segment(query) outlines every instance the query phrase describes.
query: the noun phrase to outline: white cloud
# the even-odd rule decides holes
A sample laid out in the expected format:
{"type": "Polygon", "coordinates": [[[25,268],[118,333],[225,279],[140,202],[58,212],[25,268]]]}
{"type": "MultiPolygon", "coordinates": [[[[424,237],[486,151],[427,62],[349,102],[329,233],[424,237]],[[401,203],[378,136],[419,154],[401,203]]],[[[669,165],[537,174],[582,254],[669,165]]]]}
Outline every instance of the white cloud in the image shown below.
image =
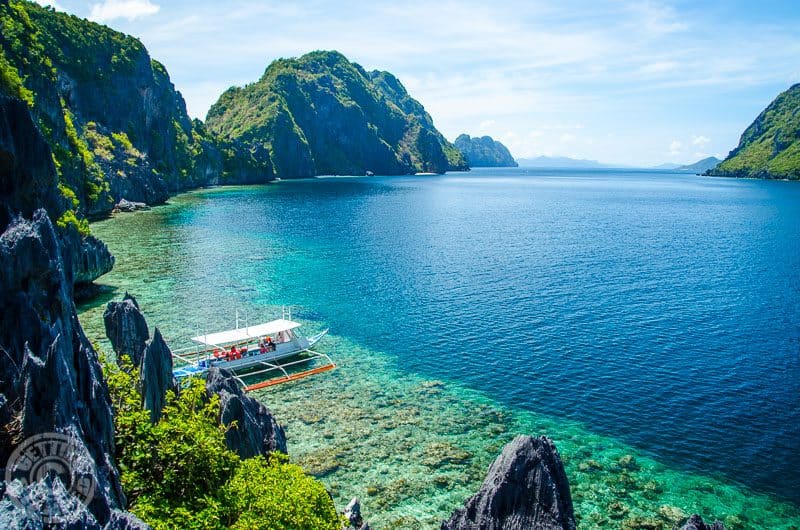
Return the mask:
{"type": "Polygon", "coordinates": [[[484,130],[495,125],[497,120],[491,119],[487,120],[485,120],[481,122],[478,126],[479,130],[484,130]]]}
{"type": "Polygon", "coordinates": [[[702,135],[697,135],[699,136],[693,136],[692,140],[692,144],[699,147],[701,149],[702,149],[711,142],[710,138],[706,136],[702,135]]]}
{"type": "Polygon", "coordinates": [[[678,32],[686,31],[689,26],[685,23],[680,21],[675,9],[670,6],[662,5],[657,2],[638,2],[630,6],[630,10],[638,16],[637,25],[651,35],[656,37],[678,32]]]}
{"type": "Polygon", "coordinates": [[[639,71],[644,74],[659,74],[671,72],[679,68],[679,64],[675,61],[659,61],[647,64],[640,68],[639,71]]]}
{"type": "Polygon", "coordinates": [[[576,139],[575,135],[574,135],[570,133],[563,133],[559,138],[560,142],[563,143],[569,143],[575,140],[576,139]]]}
{"type": "Polygon", "coordinates": [[[89,18],[90,19],[97,22],[106,22],[121,18],[132,20],[157,13],[161,9],[159,5],[153,3],[149,0],[105,0],[101,3],[93,4],[89,18]]]}
{"type": "Polygon", "coordinates": [[[682,141],[676,140],[672,140],[672,141],[669,146],[669,153],[672,155],[676,155],[681,153],[683,149],[684,145],[682,141]]]}

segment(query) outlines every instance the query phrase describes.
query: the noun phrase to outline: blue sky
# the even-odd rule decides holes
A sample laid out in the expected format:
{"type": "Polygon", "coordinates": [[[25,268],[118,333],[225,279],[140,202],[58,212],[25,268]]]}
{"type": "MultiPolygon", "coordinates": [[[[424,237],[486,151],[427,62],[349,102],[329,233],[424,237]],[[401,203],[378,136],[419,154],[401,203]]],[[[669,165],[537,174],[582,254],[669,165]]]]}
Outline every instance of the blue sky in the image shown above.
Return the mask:
{"type": "Polygon", "coordinates": [[[490,135],[504,142],[517,158],[544,155],[586,158],[629,165],[653,165],[665,162],[690,162],[708,155],[724,156],[735,146],[742,131],[779,92],[800,81],[800,1],[583,1],[511,1],[496,5],[483,1],[406,1],[336,2],[309,0],[299,3],[264,1],[105,0],[87,1],[58,0],[56,7],[141,38],[153,57],[165,64],[177,88],[184,94],[190,115],[203,119],[209,107],[226,87],[256,81],[273,58],[297,56],[314,49],[336,49],[368,69],[384,69],[396,74],[414,97],[423,103],[441,132],[452,141],[460,133],[490,135]]]}

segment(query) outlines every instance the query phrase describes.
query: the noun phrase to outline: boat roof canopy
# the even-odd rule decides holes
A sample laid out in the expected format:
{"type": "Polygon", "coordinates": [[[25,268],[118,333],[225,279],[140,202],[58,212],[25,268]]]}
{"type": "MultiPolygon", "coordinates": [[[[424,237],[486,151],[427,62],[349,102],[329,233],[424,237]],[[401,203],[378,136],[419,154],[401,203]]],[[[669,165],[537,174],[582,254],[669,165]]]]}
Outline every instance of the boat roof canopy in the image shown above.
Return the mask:
{"type": "Polygon", "coordinates": [[[257,325],[193,337],[192,340],[199,343],[212,346],[219,346],[227,344],[243,342],[247,340],[275,334],[282,331],[287,331],[302,326],[298,323],[284,319],[280,319],[257,325]]]}

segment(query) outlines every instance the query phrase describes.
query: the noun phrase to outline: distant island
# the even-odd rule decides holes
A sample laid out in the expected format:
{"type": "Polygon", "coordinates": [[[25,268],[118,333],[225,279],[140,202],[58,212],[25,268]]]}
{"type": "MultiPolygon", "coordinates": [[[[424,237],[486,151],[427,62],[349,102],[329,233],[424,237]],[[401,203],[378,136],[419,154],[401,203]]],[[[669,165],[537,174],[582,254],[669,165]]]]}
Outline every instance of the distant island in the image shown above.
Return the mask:
{"type": "Polygon", "coordinates": [[[747,178],[781,179],[800,180],[800,84],[796,84],[778,95],[744,132],[737,147],[729,153],[728,157],[717,166],[707,171],[707,175],[747,178]]]}
{"type": "Polygon", "coordinates": [[[686,171],[698,173],[703,173],[716,167],[721,161],[721,160],[713,156],[711,156],[700,160],[691,164],[677,166],[675,169],[679,171],[686,171]]]}
{"type": "Polygon", "coordinates": [[[620,167],[613,165],[605,164],[594,160],[582,159],[575,159],[567,157],[558,157],[541,156],[533,158],[519,158],[517,161],[520,167],[541,168],[605,168],[620,167]]]}
{"type": "Polygon", "coordinates": [[[454,144],[462,153],[471,167],[517,167],[518,165],[505,145],[489,136],[477,137],[471,137],[467,134],[461,134],[456,139],[454,144]]]}
{"type": "Polygon", "coordinates": [[[388,72],[376,70],[369,72],[336,51],[315,51],[300,57],[273,61],[259,80],[244,87],[233,87],[224,92],[208,112],[206,126],[214,134],[227,141],[245,143],[252,151],[267,150],[275,177],[309,177],[319,175],[363,175],[369,172],[387,175],[415,173],[442,173],[449,170],[467,170],[468,166],[461,152],[434,127],[432,119],[421,104],[410,96],[398,79],[388,72]]]}

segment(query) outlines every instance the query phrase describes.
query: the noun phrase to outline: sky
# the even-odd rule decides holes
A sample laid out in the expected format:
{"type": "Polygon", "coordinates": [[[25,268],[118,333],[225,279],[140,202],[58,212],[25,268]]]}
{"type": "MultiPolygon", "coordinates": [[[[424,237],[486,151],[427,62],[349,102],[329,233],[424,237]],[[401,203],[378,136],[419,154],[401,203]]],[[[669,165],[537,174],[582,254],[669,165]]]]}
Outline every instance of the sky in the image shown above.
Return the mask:
{"type": "Polygon", "coordinates": [[[800,80],[800,0],[638,1],[513,1],[493,3],[482,1],[316,1],[295,2],[240,0],[58,0],[54,7],[139,37],[154,58],[163,63],[186,100],[189,115],[202,119],[224,89],[256,81],[271,61],[320,49],[335,49],[366,68],[392,71],[430,113],[438,129],[452,142],[458,134],[489,135],[503,142],[515,157],[564,156],[635,166],[691,162],[712,155],[723,158],[735,147],[742,132],[776,95],[800,80]]]}

